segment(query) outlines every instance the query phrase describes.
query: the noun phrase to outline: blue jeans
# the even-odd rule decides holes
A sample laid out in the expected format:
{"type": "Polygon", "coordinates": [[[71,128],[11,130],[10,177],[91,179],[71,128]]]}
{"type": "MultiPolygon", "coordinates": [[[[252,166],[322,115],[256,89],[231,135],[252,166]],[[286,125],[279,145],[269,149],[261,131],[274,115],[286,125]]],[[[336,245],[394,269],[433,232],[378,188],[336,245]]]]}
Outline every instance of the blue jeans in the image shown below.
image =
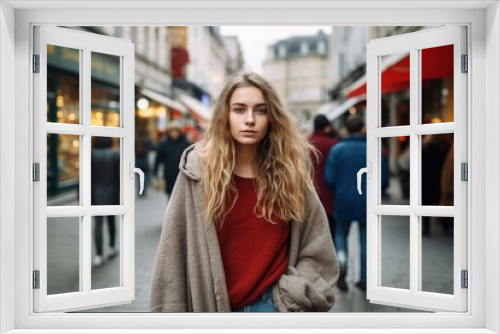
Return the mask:
{"type": "MultiPolygon", "coordinates": [[[[347,262],[348,247],[347,246],[347,240],[350,228],[352,221],[344,221],[336,220],[335,241],[335,247],[338,253],[341,251],[345,252],[346,256],[346,263],[339,263],[340,266],[344,265],[345,266],[347,262]]],[[[366,222],[358,222],[359,230],[360,256],[360,261],[361,265],[360,272],[360,281],[366,281],[366,274],[367,270],[366,259],[366,222]]]]}
{"type": "Polygon", "coordinates": [[[278,312],[274,306],[273,297],[272,287],[269,287],[266,291],[253,302],[252,303],[241,308],[231,310],[234,312],[278,312]]]}

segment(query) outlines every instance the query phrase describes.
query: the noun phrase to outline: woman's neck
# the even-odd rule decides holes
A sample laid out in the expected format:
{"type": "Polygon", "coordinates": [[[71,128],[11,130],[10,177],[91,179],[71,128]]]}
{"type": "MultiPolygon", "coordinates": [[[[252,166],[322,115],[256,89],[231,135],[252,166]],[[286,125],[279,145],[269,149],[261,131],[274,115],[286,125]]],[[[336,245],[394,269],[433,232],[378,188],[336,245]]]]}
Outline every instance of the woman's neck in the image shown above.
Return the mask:
{"type": "Polygon", "coordinates": [[[257,172],[258,162],[258,146],[240,145],[236,145],[236,160],[234,169],[234,173],[239,176],[252,178],[256,176],[257,172]]]}

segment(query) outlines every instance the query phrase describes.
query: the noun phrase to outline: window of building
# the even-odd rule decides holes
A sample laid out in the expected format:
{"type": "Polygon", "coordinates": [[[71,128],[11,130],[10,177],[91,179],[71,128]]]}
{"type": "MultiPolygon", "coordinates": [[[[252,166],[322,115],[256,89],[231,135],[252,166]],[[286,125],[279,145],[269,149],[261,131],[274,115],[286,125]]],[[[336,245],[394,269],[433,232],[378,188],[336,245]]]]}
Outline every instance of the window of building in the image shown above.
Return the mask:
{"type": "Polygon", "coordinates": [[[343,79],[345,76],[347,72],[346,64],[345,59],[345,55],[342,53],[339,54],[338,71],[340,79],[343,79]]]}
{"type": "Polygon", "coordinates": [[[327,88],[325,86],[321,86],[320,88],[320,92],[319,97],[320,95],[320,101],[327,101],[327,88]]]}
{"type": "Polygon", "coordinates": [[[309,52],[309,44],[305,41],[301,43],[301,49],[300,47],[301,53],[301,55],[307,55],[309,52]]]}
{"type": "Polygon", "coordinates": [[[133,43],[137,43],[138,41],[138,27],[134,27],[136,26],[132,27],[132,41],[133,43]]]}
{"type": "Polygon", "coordinates": [[[319,55],[323,55],[326,54],[326,43],[323,41],[319,41],[317,45],[317,52],[319,55]]]}
{"type": "Polygon", "coordinates": [[[280,44],[278,47],[278,57],[282,58],[286,57],[286,45],[284,44],[280,44]]]}
{"type": "Polygon", "coordinates": [[[117,28],[116,26],[116,33],[115,31],[116,36],[121,38],[124,37],[123,32],[123,28],[122,26],[118,26],[117,28]]]}

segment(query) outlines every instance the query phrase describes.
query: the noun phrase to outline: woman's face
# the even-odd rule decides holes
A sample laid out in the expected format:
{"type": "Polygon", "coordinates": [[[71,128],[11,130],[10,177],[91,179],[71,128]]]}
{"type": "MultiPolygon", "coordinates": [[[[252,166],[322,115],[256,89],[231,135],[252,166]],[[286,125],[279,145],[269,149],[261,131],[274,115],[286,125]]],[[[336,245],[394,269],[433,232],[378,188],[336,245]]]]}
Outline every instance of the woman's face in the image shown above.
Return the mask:
{"type": "Polygon", "coordinates": [[[249,87],[239,87],[234,90],[229,103],[229,122],[231,135],[237,144],[244,145],[258,145],[262,140],[266,136],[269,124],[266,102],[260,89],[251,86],[249,87]]]}

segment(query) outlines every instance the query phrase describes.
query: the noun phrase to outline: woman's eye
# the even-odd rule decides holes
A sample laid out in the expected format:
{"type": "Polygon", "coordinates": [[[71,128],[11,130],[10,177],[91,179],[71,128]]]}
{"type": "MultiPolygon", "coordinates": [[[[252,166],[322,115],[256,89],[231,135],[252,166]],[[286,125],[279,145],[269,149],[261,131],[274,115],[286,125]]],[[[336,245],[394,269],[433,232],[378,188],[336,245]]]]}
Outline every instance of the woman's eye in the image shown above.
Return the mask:
{"type": "Polygon", "coordinates": [[[265,114],[266,112],[266,108],[258,108],[260,109],[256,109],[256,113],[261,114],[265,114]]]}
{"type": "Polygon", "coordinates": [[[242,108],[234,108],[233,110],[237,113],[243,113],[246,111],[242,108]]]}

